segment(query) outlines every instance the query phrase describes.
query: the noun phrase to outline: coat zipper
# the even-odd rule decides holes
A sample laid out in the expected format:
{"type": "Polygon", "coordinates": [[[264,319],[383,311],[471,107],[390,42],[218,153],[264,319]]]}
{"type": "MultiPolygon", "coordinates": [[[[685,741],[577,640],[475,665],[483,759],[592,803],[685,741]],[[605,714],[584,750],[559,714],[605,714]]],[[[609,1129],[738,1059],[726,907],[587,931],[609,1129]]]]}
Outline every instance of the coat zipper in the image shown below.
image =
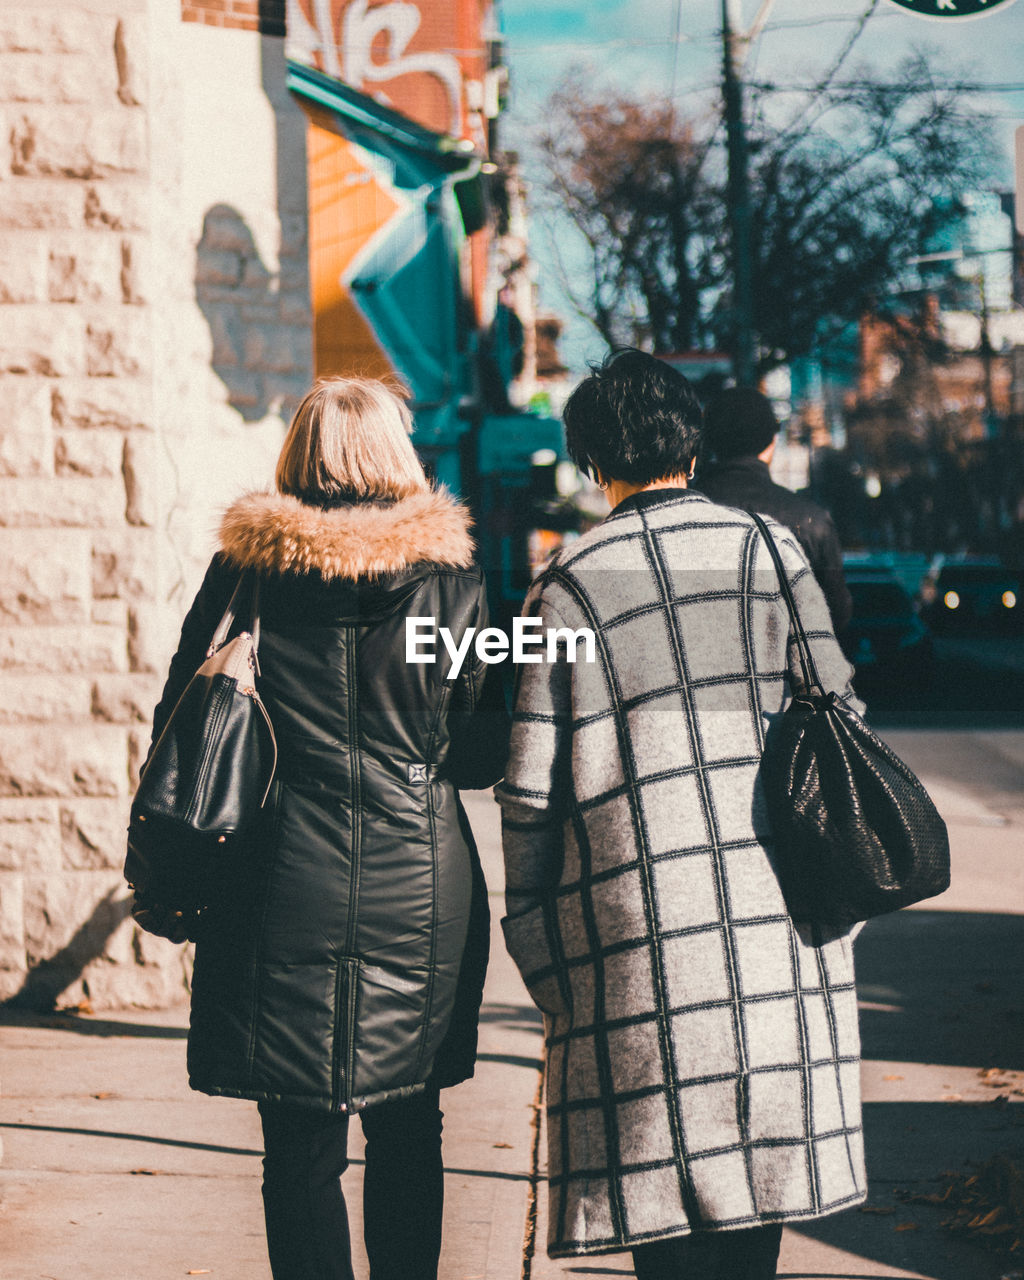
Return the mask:
{"type": "Polygon", "coordinates": [[[352,957],[355,945],[361,862],[361,763],[358,734],[358,700],[356,680],[356,628],[346,627],[346,647],[348,655],[348,686],[349,736],[351,767],[350,791],[351,809],[351,847],[349,912],[346,942],[346,955],[352,957]]]}
{"type": "MultiPolygon", "coordinates": [[[[354,953],[356,940],[356,924],[359,898],[361,861],[361,766],[358,735],[358,702],[356,676],[356,629],[351,626],[345,628],[348,684],[348,726],[351,767],[350,786],[350,882],[345,951],[339,958],[338,991],[335,1010],[335,1046],[343,1045],[344,1055],[341,1072],[335,1066],[333,1086],[336,1096],[343,1076],[347,1098],[354,1096],[356,998],[359,967],[354,953]]],[[[347,1101],[335,1097],[335,1109],[346,1112],[349,1108],[347,1101]]]]}

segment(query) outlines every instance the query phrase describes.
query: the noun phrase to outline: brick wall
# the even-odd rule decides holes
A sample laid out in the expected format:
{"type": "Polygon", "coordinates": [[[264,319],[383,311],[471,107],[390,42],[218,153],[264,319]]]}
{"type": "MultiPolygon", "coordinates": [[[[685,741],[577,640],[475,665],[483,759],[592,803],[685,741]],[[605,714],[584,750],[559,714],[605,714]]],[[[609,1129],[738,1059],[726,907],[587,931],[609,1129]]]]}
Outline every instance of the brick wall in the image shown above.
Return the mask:
{"type": "Polygon", "coordinates": [[[285,0],[182,0],[182,21],[201,23],[214,26],[256,31],[268,35],[283,36],[285,32],[285,0]]]}

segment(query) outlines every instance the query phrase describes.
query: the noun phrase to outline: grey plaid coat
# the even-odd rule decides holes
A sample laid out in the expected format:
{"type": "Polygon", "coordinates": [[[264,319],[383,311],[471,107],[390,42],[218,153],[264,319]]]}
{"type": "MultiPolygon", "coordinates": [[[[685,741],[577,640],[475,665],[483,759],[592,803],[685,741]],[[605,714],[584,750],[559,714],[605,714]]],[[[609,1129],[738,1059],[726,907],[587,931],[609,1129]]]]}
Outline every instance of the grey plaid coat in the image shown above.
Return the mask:
{"type": "MultiPolygon", "coordinates": [[[[749,516],[686,490],[648,490],[621,503],[604,523],[559,554],[531,590],[526,609],[549,626],[595,631],[596,661],[541,662],[521,667],[508,772],[499,789],[507,874],[506,943],[545,1019],[551,1257],[612,1252],[666,1236],[811,1218],[854,1204],[865,1196],[858,1073],[859,1047],[851,942],[845,935],[817,945],[788,919],[772,865],[773,845],[758,774],[765,729],[787,704],[799,669],[788,638],[788,615],[765,544],[749,516]]],[[[833,635],[824,598],[793,535],[773,525],[822,681],[849,699],[851,671],[833,635]]]]}

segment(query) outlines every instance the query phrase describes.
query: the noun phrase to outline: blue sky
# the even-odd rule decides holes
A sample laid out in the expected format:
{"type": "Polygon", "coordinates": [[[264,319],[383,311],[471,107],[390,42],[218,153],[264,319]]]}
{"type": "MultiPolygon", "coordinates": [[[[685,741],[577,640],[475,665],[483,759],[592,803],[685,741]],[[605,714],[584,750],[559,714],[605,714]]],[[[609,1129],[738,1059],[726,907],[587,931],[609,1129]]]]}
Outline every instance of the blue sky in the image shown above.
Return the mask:
{"type": "MultiPolygon", "coordinates": [[[[659,98],[672,97],[683,111],[697,115],[711,109],[720,68],[720,0],[498,0],[512,82],[512,106],[502,123],[503,145],[520,151],[528,180],[540,178],[530,154],[530,135],[542,118],[544,100],[570,68],[582,69],[592,83],[659,98]]],[[[1005,4],[975,20],[922,19],[885,0],[879,0],[845,67],[884,70],[919,49],[936,62],[985,85],[1024,85],[1024,0],[1005,4]]],[[[814,83],[834,59],[869,4],[869,0],[775,0],[763,33],[749,53],[747,74],[778,85],[814,83]]],[[[1024,89],[988,94],[984,104],[996,117],[997,138],[1005,157],[1000,179],[1002,186],[1012,186],[1012,139],[1015,126],[1024,123],[1024,89]]],[[[543,303],[564,313],[565,309],[546,267],[543,228],[537,228],[533,245],[540,267],[543,303]]],[[[575,325],[570,343],[573,365],[601,355],[602,344],[575,325]]],[[[760,0],[740,0],[744,23],[749,26],[760,6],[760,0]]]]}

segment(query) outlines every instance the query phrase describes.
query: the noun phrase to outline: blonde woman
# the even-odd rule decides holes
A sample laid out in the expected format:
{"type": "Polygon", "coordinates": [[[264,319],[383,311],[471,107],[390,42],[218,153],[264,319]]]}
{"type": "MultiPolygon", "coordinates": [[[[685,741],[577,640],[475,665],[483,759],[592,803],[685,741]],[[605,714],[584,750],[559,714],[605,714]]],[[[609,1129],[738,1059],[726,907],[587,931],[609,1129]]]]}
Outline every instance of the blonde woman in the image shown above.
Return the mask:
{"type": "Polygon", "coordinates": [[[352,1273],[347,1216],[339,1178],[346,1167],[347,1117],[359,1111],[367,1141],[364,1183],[364,1234],[373,1280],[434,1280],[440,1246],[443,1187],[439,1091],[472,1075],[487,946],[488,912],[479,861],[456,789],[490,786],[502,775],[509,726],[499,686],[471,656],[454,681],[444,645],[434,662],[406,662],[406,618],[429,616],[459,639],[468,628],[486,625],[484,590],[463,508],[429,484],[409,440],[410,416],[402,399],[379,381],[337,378],[319,382],[300,405],[279,456],[275,493],[253,493],[233,503],[222,520],[220,545],[188,617],[153,724],[156,737],[196,667],[242,571],[260,582],[260,689],[276,731],[280,762],[259,826],[226,874],[198,926],[188,1061],[191,1087],[204,1092],[258,1100],[265,1138],[263,1192],[270,1259],[274,1280],[350,1280],[352,1273]]]}

